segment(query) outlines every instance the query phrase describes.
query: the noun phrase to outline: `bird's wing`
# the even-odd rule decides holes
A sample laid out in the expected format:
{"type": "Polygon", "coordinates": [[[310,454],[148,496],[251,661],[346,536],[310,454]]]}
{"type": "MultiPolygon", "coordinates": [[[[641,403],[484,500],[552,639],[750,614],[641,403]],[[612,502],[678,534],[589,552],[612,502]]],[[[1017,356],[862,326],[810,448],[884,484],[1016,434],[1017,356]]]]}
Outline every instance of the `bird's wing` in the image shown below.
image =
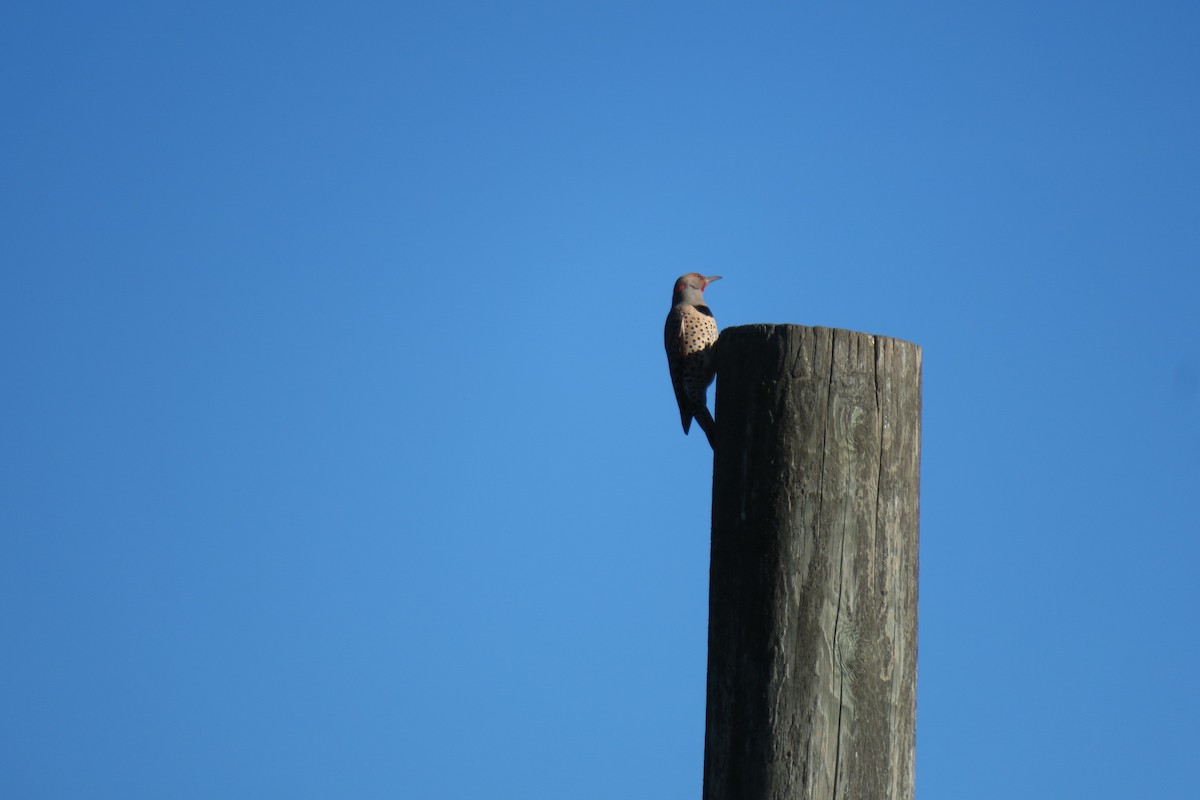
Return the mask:
{"type": "Polygon", "coordinates": [[[682,365],[678,354],[682,351],[684,335],[684,320],[682,314],[672,313],[667,317],[664,334],[664,341],[667,354],[672,384],[680,413],[683,430],[687,435],[692,419],[682,377],[682,365]]]}
{"type": "Polygon", "coordinates": [[[664,344],[669,358],[673,352],[679,352],[683,331],[683,320],[681,314],[672,311],[666,318],[664,333],[664,344]]]}

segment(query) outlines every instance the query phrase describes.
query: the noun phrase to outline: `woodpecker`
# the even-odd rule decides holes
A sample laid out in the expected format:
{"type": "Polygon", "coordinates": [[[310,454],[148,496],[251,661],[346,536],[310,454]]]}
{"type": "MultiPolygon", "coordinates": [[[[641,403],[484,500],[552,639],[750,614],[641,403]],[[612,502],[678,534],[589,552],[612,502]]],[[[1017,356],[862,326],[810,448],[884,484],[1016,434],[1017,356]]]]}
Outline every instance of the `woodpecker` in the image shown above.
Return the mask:
{"type": "Polygon", "coordinates": [[[666,320],[664,338],[671,379],[680,412],[683,430],[688,434],[693,417],[705,433],[711,446],[715,447],[715,423],[706,406],[706,390],[715,377],[714,346],[718,337],[717,324],[703,297],[704,289],[722,276],[704,276],[697,273],[689,273],[679,277],[674,286],[671,309],[666,320]]]}

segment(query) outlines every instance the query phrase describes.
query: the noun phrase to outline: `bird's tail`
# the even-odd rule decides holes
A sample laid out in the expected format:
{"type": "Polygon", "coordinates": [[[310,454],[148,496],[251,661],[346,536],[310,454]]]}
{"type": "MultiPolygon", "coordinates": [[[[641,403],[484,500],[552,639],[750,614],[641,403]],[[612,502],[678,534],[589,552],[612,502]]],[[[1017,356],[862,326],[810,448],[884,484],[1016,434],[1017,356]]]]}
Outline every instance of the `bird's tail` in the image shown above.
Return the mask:
{"type": "Polygon", "coordinates": [[[696,410],[694,415],[697,422],[706,435],[711,446],[715,451],[715,422],[705,405],[700,405],[696,410]]]}

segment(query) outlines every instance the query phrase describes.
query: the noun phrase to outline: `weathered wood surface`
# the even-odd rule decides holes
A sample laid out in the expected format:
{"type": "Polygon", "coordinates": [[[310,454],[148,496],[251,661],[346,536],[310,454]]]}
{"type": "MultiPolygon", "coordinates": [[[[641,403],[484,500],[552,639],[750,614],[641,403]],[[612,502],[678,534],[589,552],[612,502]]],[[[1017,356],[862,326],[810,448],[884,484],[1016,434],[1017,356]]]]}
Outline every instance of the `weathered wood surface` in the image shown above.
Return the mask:
{"type": "Polygon", "coordinates": [[[785,799],[912,800],[914,787],[921,349],[912,343],[850,331],[796,326],[753,325],[725,329],[718,340],[707,708],[703,796],[705,800],[781,800],[785,799]]]}

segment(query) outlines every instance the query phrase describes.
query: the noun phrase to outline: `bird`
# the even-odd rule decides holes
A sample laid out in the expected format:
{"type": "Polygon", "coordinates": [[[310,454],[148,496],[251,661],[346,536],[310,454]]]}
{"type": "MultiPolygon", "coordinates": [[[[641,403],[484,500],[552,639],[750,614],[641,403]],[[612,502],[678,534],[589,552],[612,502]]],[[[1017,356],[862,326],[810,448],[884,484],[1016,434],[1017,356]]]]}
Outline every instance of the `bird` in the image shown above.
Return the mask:
{"type": "Polygon", "coordinates": [[[681,275],[675,282],[671,308],[665,323],[664,340],[672,384],[679,408],[684,433],[688,434],[693,417],[705,433],[711,446],[715,449],[715,422],[706,406],[706,390],[715,378],[714,347],[718,337],[717,323],[703,296],[704,289],[722,276],[705,276],[695,272],[681,275]]]}

